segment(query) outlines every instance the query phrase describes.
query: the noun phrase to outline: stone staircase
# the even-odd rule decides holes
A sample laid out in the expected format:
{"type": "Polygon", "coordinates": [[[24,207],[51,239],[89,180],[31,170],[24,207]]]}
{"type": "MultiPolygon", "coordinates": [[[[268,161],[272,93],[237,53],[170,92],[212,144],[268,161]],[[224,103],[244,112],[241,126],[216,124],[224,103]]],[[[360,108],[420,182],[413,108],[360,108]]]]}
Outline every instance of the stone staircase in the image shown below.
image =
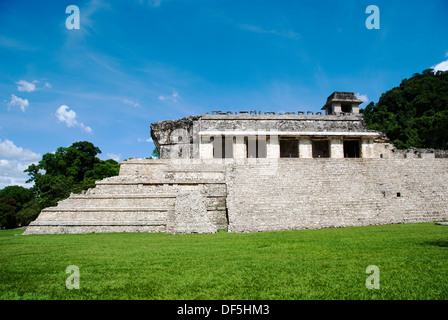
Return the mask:
{"type": "Polygon", "coordinates": [[[82,194],[71,194],[69,198],[59,202],[56,207],[45,208],[35,221],[31,223],[24,234],[62,233],[123,232],[169,232],[173,233],[214,232],[218,229],[227,229],[226,204],[225,168],[221,165],[204,166],[200,163],[190,163],[185,161],[176,163],[170,161],[134,159],[122,163],[119,176],[104,179],[96,183],[96,187],[88,190],[82,194]],[[197,216],[188,216],[188,210],[198,212],[197,216]]]}

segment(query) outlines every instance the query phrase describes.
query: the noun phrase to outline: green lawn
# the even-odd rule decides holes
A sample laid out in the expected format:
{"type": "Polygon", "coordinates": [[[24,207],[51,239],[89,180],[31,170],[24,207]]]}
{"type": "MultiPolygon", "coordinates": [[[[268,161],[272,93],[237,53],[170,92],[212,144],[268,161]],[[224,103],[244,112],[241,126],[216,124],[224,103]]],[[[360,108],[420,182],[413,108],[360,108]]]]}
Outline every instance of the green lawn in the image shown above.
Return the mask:
{"type": "Polygon", "coordinates": [[[382,226],[240,234],[227,233],[182,235],[130,233],[69,235],[39,235],[21,236],[22,230],[0,230],[0,299],[224,299],[433,299],[448,299],[448,227],[426,223],[382,226]],[[366,289],[366,267],[374,264],[380,269],[380,289],[366,289]],[[80,289],[66,289],[66,280],[70,275],[65,272],[69,265],[78,265],[80,274],[80,289]]]}

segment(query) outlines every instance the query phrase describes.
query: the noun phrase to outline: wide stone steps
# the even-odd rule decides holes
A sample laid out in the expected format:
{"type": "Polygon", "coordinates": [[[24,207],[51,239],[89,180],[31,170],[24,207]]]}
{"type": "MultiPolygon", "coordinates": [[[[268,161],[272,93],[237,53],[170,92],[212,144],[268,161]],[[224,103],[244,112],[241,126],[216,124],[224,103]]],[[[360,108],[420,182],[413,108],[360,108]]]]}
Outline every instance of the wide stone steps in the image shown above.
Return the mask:
{"type": "Polygon", "coordinates": [[[89,220],[49,220],[45,221],[37,221],[33,223],[33,226],[166,226],[166,220],[161,221],[139,220],[134,221],[130,220],[117,221],[113,220],[103,220],[99,221],[89,220]]]}
{"type": "Polygon", "coordinates": [[[69,198],[59,203],[57,209],[89,209],[93,210],[97,209],[102,210],[109,208],[112,210],[117,210],[114,208],[134,208],[139,209],[157,207],[169,207],[174,205],[176,194],[142,195],[131,195],[127,194],[123,195],[118,194],[116,195],[73,195],[69,198]]]}
{"type": "Polygon", "coordinates": [[[215,225],[221,228],[227,228],[226,211],[226,200],[225,167],[221,166],[205,167],[186,165],[173,166],[160,163],[156,164],[145,161],[136,161],[136,163],[128,167],[128,174],[107,178],[97,182],[96,187],[79,194],[71,194],[69,198],[59,202],[57,206],[44,209],[36,220],[32,222],[26,232],[27,234],[40,233],[75,233],[98,232],[166,232],[169,224],[172,230],[175,216],[176,203],[179,193],[190,192],[198,192],[203,195],[203,200],[205,204],[204,212],[215,225]]]}

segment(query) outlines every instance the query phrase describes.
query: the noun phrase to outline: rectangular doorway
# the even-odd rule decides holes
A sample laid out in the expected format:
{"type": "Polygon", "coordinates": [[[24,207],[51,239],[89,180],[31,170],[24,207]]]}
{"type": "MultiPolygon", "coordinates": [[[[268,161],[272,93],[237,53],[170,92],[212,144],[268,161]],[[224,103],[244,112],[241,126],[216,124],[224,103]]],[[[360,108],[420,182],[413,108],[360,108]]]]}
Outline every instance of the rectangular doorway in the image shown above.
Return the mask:
{"type": "Polygon", "coordinates": [[[313,158],[328,158],[330,153],[329,152],[329,140],[325,139],[320,139],[318,140],[312,140],[312,152],[313,158]]]}
{"type": "Polygon", "coordinates": [[[358,140],[344,140],[343,144],[344,152],[344,158],[360,158],[360,141],[358,140]]]}
{"type": "Polygon", "coordinates": [[[286,138],[280,138],[280,157],[283,158],[297,158],[299,157],[299,153],[298,148],[299,148],[298,139],[294,138],[284,139],[286,138]]]}

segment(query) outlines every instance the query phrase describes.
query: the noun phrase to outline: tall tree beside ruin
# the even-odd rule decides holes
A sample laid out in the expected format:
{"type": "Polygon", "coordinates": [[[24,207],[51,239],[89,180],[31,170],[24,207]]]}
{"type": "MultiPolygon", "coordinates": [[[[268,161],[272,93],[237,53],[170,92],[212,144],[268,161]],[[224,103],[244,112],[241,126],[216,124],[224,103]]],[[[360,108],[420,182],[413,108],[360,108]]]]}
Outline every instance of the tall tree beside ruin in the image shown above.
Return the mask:
{"type": "Polygon", "coordinates": [[[384,132],[394,143],[397,148],[404,149],[412,147],[417,148],[425,148],[448,149],[448,71],[441,71],[435,72],[431,69],[427,69],[420,74],[418,73],[408,79],[404,79],[399,86],[392,89],[382,94],[377,104],[372,102],[363,110],[364,116],[368,129],[384,132]]]}
{"type": "Polygon", "coordinates": [[[27,224],[37,217],[38,212],[30,212],[29,209],[38,202],[37,201],[34,193],[32,190],[19,186],[8,186],[0,190],[0,228],[15,228],[15,227],[27,224]]]}
{"type": "Polygon", "coordinates": [[[37,165],[32,164],[25,170],[31,178],[26,182],[34,182],[33,190],[37,195],[41,208],[57,205],[57,201],[67,198],[71,192],[78,193],[82,191],[95,186],[95,181],[108,177],[118,175],[119,171],[119,163],[111,159],[107,160],[101,160],[96,156],[102,152],[90,142],[84,141],[79,141],[66,148],[60,146],[55,153],[47,153],[43,155],[42,159],[37,165]]]}

